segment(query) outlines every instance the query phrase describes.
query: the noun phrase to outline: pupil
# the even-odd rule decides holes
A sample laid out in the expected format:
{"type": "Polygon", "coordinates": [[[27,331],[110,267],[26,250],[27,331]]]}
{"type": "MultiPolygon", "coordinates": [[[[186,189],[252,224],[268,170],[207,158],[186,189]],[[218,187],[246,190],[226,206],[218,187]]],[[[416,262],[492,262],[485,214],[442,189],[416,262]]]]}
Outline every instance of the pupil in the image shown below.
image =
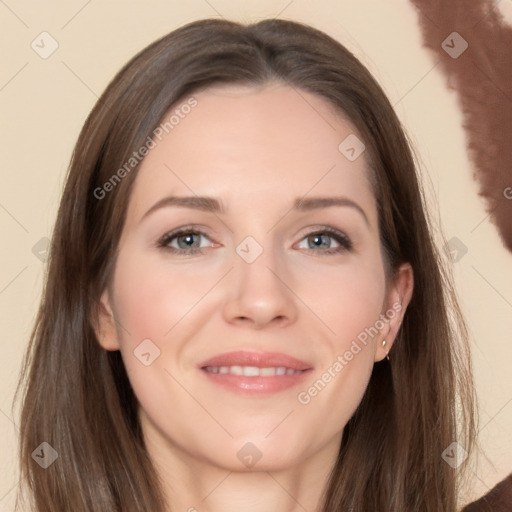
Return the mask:
{"type": "Polygon", "coordinates": [[[324,246],[329,244],[327,243],[328,244],[324,243],[322,245],[322,238],[326,238],[325,237],[324,235],[313,235],[313,238],[315,246],[318,247],[324,245],[324,246]],[[320,242],[319,244],[316,242],[320,242]]]}
{"type": "MultiPolygon", "coordinates": [[[[195,235],[193,234],[190,234],[186,235],[182,235],[180,238],[184,240],[185,240],[185,248],[187,248],[191,247],[194,243],[193,238],[195,235]]],[[[179,245],[181,245],[180,243],[179,245]]]]}

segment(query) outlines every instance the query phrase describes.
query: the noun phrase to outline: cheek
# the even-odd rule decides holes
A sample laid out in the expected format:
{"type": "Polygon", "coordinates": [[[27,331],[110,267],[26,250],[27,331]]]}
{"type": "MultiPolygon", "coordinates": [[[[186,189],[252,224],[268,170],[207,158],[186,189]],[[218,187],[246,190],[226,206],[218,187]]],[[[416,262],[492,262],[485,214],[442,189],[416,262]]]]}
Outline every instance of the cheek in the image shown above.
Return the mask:
{"type": "MultiPolygon", "coordinates": [[[[125,366],[133,388],[141,404],[157,413],[162,410],[161,397],[172,396],[174,401],[183,391],[170,375],[179,375],[186,363],[183,359],[189,345],[193,345],[194,335],[206,318],[210,318],[214,313],[214,305],[208,306],[208,301],[203,299],[223,274],[221,270],[204,268],[199,272],[197,265],[169,265],[162,256],[150,257],[126,245],[116,264],[114,279],[114,310],[118,327],[117,333],[125,366]]],[[[184,402],[191,399],[184,395],[184,402]]]]}
{"type": "MultiPolygon", "coordinates": [[[[129,338],[133,344],[147,338],[154,339],[156,343],[160,343],[169,338],[169,333],[191,310],[212,285],[211,282],[215,276],[210,279],[206,279],[195,273],[190,272],[185,266],[181,267],[176,265],[172,268],[160,259],[155,259],[139,256],[134,250],[129,258],[120,259],[116,268],[114,289],[116,310],[119,320],[130,334],[129,338]]],[[[126,340],[126,332],[121,332],[122,339],[126,340]]],[[[129,253],[129,249],[125,249],[125,253],[129,253]]]]}
{"type": "Polygon", "coordinates": [[[175,268],[171,271],[162,261],[153,261],[149,258],[138,254],[125,245],[123,257],[117,260],[114,278],[114,309],[118,323],[118,333],[123,361],[132,387],[139,403],[148,416],[167,429],[174,436],[186,436],[185,428],[189,423],[180,421],[168,422],[170,410],[188,411],[189,419],[193,419],[195,413],[199,424],[204,421],[201,412],[190,408],[190,396],[180,384],[183,380],[178,367],[179,362],[190,335],[189,331],[183,332],[182,327],[193,307],[212,285],[201,277],[175,268]]]}
{"type": "Polygon", "coordinates": [[[368,384],[373,366],[370,347],[362,347],[360,352],[351,355],[350,362],[342,353],[330,361],[315,377],[310,383],[301,390],[297,396],[299,406],[297,417],[301,423],[307,425],[312,423],[320,427],[321,437],[320,441],[331,439],[340,434],[355,412],[362,399],[368,384]]]}
{"type": "Polygon", "coordinates": [[[385,279],[383,267],[379,259],[375,258],[355,258],[350,262],[346,261],[336,265],[319,267],[319,265],[302,268],[300,274],[297,272],[295,288],[297,294],[309,308],[312,314],[308,316],[311,322],[315,322],[329,340],[331,345],[338,351],[344,351],[359,334],[375,324],[379,317],[385,296],[385,279]]]}
{"type": "Polygon", "coordinates": [[[315,285],[301,291],[305,303],[314,305],[313,309],[315,314],[310,316],[311,320],[323,334],[323,343],[319,343],[318,349],[321,354],[321,363],[312,380],[300,390],[297,396],[305,417],[316,418],[325,426],[327,436],[334,435],[347,423],[361,401],[369,381],[374,363],[374,343],[379,332],[377,328],[385,293],[385,282],[384,271],[378,259],[366,262],[360,259],[357,264],[335,267],[323,273],[311,271],[311,282],[315,285]]]}

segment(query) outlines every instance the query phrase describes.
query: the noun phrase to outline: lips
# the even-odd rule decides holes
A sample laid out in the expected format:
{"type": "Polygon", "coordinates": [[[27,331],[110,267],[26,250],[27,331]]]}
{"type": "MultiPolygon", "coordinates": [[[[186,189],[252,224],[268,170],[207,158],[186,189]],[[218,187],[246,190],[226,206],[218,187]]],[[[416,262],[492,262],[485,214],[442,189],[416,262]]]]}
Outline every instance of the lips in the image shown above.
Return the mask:
{"type": "Polygon", "coordinates": [[[200,363],[198,368],[215,367],[229,367],[236,366],[247,367],[268,368],[273,367],[277,368],[282,367],[289,369],[305,371],[312,369],[312,365],[306,362],[282,353],[272,352],[240,351],[236,351],[217,355],[200,363]]]}
{"type": "Polygon", "coordinates": [[[283,391],[303,383],[313,370],[312,365],[306,362],[282,353],[249,351],[237,351],[217,355],[200,363],[198,367],[207,378],[209,382],[222,386],[231,392],[248,396],[267,395],[283,391]]]}

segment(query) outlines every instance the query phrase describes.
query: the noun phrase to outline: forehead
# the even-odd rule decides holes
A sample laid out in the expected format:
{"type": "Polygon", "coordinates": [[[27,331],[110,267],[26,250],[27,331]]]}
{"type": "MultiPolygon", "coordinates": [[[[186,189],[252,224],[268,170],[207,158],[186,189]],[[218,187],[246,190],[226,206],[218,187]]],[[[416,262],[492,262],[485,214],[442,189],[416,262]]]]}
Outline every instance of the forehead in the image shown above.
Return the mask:
{"type": "MultiPolygon", "coordinates": [[[[230,84],[207,89],[192,95],[197,103],[192,109],[184,109],[179,116],[179,122],[161,136],[161,140],[155,139],[156,145],[144,159],[139,169],[132,195],[129,215],[140,217],[149,206],[167,194],[206,195],[221,197],[228,210],[250,205],[257,208],[266,205],[290,203],[297,197],[341,193],[368,204],[373,200],[364,153],[351,162],[339,148],[341,142],[357,133],[351,122],[344,118],[325,100],[311,93],[280,84],[267,84],[263,86],[243,86],[230,84]]],[[[164,120],[188,101],[186,97],[171,109],[164,120]]]]}

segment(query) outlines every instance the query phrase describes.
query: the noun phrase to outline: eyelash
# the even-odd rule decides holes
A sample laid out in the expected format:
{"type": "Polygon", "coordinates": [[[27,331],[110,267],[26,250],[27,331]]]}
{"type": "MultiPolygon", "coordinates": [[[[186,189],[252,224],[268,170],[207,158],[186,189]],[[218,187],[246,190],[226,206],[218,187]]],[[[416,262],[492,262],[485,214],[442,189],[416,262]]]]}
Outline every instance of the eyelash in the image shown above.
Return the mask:
{"type": "MultiPolygon", "coordinates": [[[[187,234],[201,235],[209,238],[207,234],[200,230],[196,229],[192,226],[187,226],[177,230],[167,233],[157,241],[157,247],[161,248],[171,253],[185,256],[203,253],[204,248],[178,249],[167,245],[174,239],[187,234]]],[[[341,232],[330,228],[323,228],[321,229],[307,233],[301,240],[314,235],[327,235],[340,244],[339,247],[318,251],[314,249],[305,249],[308,251],[319,252],[323,255],[330,255],[342,253],[348,251],[352,251],[353,245],[348,236],[341,232]]]]}

